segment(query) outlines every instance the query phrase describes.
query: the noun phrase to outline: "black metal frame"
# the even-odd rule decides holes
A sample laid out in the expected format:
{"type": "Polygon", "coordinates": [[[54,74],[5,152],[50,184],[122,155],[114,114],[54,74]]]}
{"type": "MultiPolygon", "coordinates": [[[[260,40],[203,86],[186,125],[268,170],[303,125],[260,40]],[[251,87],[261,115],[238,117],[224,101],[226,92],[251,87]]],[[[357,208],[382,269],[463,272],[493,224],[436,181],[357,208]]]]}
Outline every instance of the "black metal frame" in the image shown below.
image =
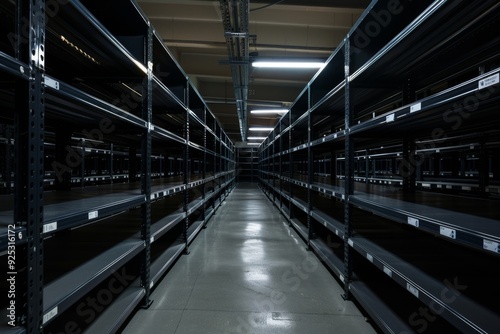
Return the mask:
{"type": "MultiPolygon", "coordinates": [[[[47,43],[64,43],[53,35],[53,29],[46,29],[44,0],[21,0],[15,6],[17,43],[15,51],[17,58],[0,51],[0,69],[13,83],[5,114],[12,114],[11,124],[0,124],[0,128],[7,141],[5,145],[6,170],[14,170],[14,183],[7,177],[2,194],[0,251],[17,248],[16,264],[11,271],[16,275],[15,328],[0,326],[0,331],[7,330],[16,333],[40,333],[45,330],[58,331],[67,314],[75,309],[84,298],[120,273],[121,268],[134,268],[135,279],[119,289],[119,295],[113,296],[113,301],[87,329],[115,333],[137,306],[147,307],[151,304],[150,293],[162,276],[187,249],[189,244],[218,208],[235,185],[234,147],[220,125],[134,1],[111,1],[101,4],[85,0],[68,2],[60,5],[58,15],[50,18],[51,23],[58,21],[57,28],[65,29],[68,52],[85,51],[83,66],[92,71],[92,62],[99,61],[97,54],[110,63],[102,64],[103,77],[84,77],[89,86],[66,82],[71,73],[58,73],[57,55],[45,52],[47,43]],[[104,226],[125,217],[135,223],[133,232],[114,231],[123,234],[122,240],[110,245],[86,262],[75,264],[70,271],[55,274],[49,271],[50,281],[44,282],[44,271],[58,259],[44,257],[47,246],[71,236],[104,226]],[[51,163],[45,155],[52,155],[58,163],[65,160],[68,151],[79,160],[72,168],[64,166],[63,190],[44,168],[51,163]],[[203,108],[203,118],[193,117],[204,134],[199,138],[190,138],[190,98],[203,108]],[[185,134],[168,130],[173,128],[158,112],[159,107],[184,114],[178,119],[185,127],[185,134]],[[190,182],[190,150],[199,150],[201,158],[193,156],[202,171],[201,179],[190,182]],[[168,215],[159,218],[155,211],[159,204],[177,200],[180,195],[183,199],[180,209],[168,209],[168,215]],[[91,140],[74,130],[80,127],[91,132],[100,125],[113,127],[114,132],[103,132],[91,140]],[[115,158],[128,159],[128,175],[115,180],[114,170],[115,158]],[[120,5],[127,17],[126,22],[110,16],[107,6],[120,5]],[[137,94],[142,95],[136,106],[127,107],[131,100],[116,101],[120,94],[137,94]],[[85,171],[93,164],[107,175],[86,176],[85,171]],[[123,37],[119,27],[124,24],[136,33],[131,38],[123,37]],[[200,189],[203,195],[190,203],[189,189],[200,189]],[[118,87],[118,94],[106,89],[105,80],[118,87]],[[204,165],[210,160],[213,175],[207,175],[204,165]],[[81,29],[74,36],[69,20],[81,29]],[[91,154],[98,158],[87,164],[85,158],[91,154]],[[52,60],[50,70],[45,69],[45,58],[52,60]],[[174,162],[170,169],[161,159],[166,161],[171,157],[174,162]],[[163,157],[165,145],[174,150],[163,157]],[[80,173],[80,177],[71,177],[71,168],[80,173]],[[89,142],[98,142],[106,148],[93,147],[89,142]],[[208,142],[213,142],[214,151],[205,148],[208,142]],[[45,185],[56,190],[52,192],[44,192],[45,185]],[[134,93],[129,92],[130,85],[137,85],[134,93]],[[28,43],[23,43],[25,33],[29,33],[28,43]],[[182,157],[182,170],[176,167],[182,157]],[[169,242],[167,247],[157,240],[169,242]],[[67,133],[57,134],[59,128],[67,133]],[[103,49],[91,50],[95,45],[103,49]],[[161,65],[158,74],[155,65],[161,65]],[[14,169],[8,166],[14,161],[14,169]],[[121,86],[128,83],[127,90],[121,86]],[[63,138],[61,145],[55,145],[63,138]]],[[[79,71],[79,64],[74,65],[69,71],[79,71]]],[[[78,59],[78,55],[62,59],[78,59]]]]}
{"type": "MultiPolygon", "coordinates": [[[[425,274],[416,269],[429,259],[399,259],[395,247],[399,245],[403,257],[411,250],[411,245],[400,245],[396,239],[384,239],[387,249],[371,241],[371,236],[383,246],[384,228],[395,235],[408,235],[411,228],[416,239],[432,240],[443,249],[454,247],[471,258],[483,255],[485,263],[498,264],[500,249],[499,215],[492,214],[498,192],[498,160],[493,156],[497,149],[499,117],[496,113],[500,99],[500,73],[496,65],[499,59],[498,40],[488,35],[498,24],[498,3],[487,1],[477,7],[462,3],[449,3],[441,1],[403,2],[399,12],[389,13],[389,1],[373,1],[326,63],[325,67],[312,79],[276,128],[260,148],[260,183],[263,190],[307,244],[343,282],[344,297],[357,299],[384,332],[414,331],[415,324],[402,319],[396,301],[387,302],[375,296],[373,285],[359,277],[360,273],[374,268],[408,292],[409,299],[426,308],[441,305],[440,319],[446,319],[447,325],[476,332],[488,331],[499,324],[498,310],[477,304],[489,320],[477,318],[473,303],[479,303],[462,296],[453,305],[439,294],[447,288],[443,281],[437,283],[431,268],[425,274]],[[461,170],[455,165],[450,173],[455,177],[460,173],[460,180],[434,179],[423,176],[424,162],[443,154],[454,162],[461,153],[461,170]],[[484,205],[485,211],[468,214],[466,209],[446,207],[431,203],[455,194],[474,196],[476,205],[484,205]],[[329,197],[343,208],[342,222],[336,219],[338,212],[324,212],[312,200],[312,195],[329,197]],[[290,177],[281,176],[281,170],[274,169],[274,159],[280,159],[287,154],[292,167],[308,171],[307,177],[292,172],[290,177]],[[465,181],[463,162],[468,156],[479,159],[474,183],[465,181]],[[336,236],[334,242],[342,247],[343,259],[317,236],[320,229],[336,236]],[[330,175],[316,175],[313,166],[325,153],[330,156],[331,170],[330,175]],[[330,115],[330,133],[325,125],[311,130],[310,116],[330,115]],[[391,20],[377,35],[367,29],[381,23],[375,19],[381,12],[390,14],[391,20]],[[464,43],[473,45],[463,57],[453,52],[456,61],[448,62],[452,47],[464,43]],[[378,176],[378,159],[383,159],[390,176],[378,176]],[[454,27],[444,27],[438,23],[448,15],[454,15],[454,27]],[[292,131],[297,130],[303,135],[305,121],[308,126],[306,140],[292,138],[292,131]],[[290,138],[290,146],[284,151],[276,140],[277,136],[290,138]],[[360,32],[365,34],[367,44],[360,50],[359,40],[360,32]],[[289,184],[288,192],[274,183],[278,179],[289,184]],[[361,215],[374,224],[369,227],[360,219],[361,215]],[[309,103],[307,110],[301,110],[306,96],[309,103]],[[422,202],[421,190],[431,198],[422,202]],[[288,122],[292,127],[280,126],[288,122]],[[288,208],[280,204],[286,200],[288,208]],[[330,182],[321,181],[329,176],[330,182]]],[[[488,298],[482,294],[473,297],[489,305],[488,298]]]]}

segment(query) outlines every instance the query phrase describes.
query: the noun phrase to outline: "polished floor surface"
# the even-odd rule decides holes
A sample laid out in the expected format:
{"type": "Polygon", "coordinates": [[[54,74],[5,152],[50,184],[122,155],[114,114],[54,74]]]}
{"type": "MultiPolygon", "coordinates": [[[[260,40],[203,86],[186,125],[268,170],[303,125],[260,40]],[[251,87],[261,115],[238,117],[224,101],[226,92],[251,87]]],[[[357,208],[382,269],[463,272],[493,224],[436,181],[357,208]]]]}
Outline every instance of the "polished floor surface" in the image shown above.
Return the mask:
{"type": "Polygon", "coordinates": [[[150,334],[182,334],[283,333],[338,334],[376,333],[353,303],[341,298],[342,290],[333,277],[311,252],[307,251],[304,243],[278,212],[258,187],[251,184],[239,184],[232,192],[210,221],[206,230],[201,231],[190,247],[190,255],[183,255],[152,293],[151,297],[154,301],[149,309],[138,311],[123,330],[125,334],[145,333],[150,334]]]}

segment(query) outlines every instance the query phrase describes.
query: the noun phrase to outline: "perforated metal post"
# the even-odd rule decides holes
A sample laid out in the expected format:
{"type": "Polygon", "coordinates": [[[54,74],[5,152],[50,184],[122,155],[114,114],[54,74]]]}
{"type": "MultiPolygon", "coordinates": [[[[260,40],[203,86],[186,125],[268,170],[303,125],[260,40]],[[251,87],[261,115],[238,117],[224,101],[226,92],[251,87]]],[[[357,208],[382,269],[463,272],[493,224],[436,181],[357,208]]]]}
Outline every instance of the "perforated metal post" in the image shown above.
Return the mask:
{"type": "Polygon", "coordinates": [[[344,218],[344,290],[343,299],[350,299],[349,285],[352,278],[353,266],[352,251],[353,251],[348,242],[352,234],[352,227],[351,206],[349,203],[349,196],[353,194],[354,182],[354,148],[353,139],[350,133],[351,119],[352,113],[351,106],[350,83],[350,36],[348,35],[346,39],[345,48],[345,75],[346,79],[345,90],[345,185],[344,218]]]}
{"type": "MultiPolygon", "coordinates": [[[[204,127],[203,132],[203,159],[201,168],[202,170],[202,180],[205,180],[207,176],[206,170],[207,162],[207,132],[208,132],[206,127],[204,127]]],[[[206,228],[207,226],[206,212],[207,208],[206,197],[206,183],[203,183],[202,188],[203,209],[202,212],[203,224],[203,228],[206,228]]],[[[205,107],[203,113],[203,118],[204,124],[206,124],[207,118],[207,110],[205,107]]]]}
{"type": "Polygon", "coordinates": [[[416,178],[417,172],[416,168],[415,140],[411,138],[403,138],[403,160],[401,164],[400,171],[402,175],[403,179],[403,191],[409,193],[415,192],[416,188],[416,178]]]}
{"type": "Polygon", "coordinates": [[[310,186],[314,180],[313,173],[314,175],[314,160],[313,151],[310,144],[312,139],[312,118],[311,113],[309,109],[311,102],[311,91],[312,90],[308,89],[308,99],[307,122],[308,122],[307,127],[308,137],[307,142],[308,146],[307,151],[307,174],[308,172],[307,181],[308,186],[307,191],[307,208],[308,212],[307,217],[308,237],[307,244],[307,249],[311,251],[311,240],[314,239],[314,232],[311,215],[308,213],[313,209],[312,196],[312,190],[310,186]]]}
{"type": "MultiPolygon", "coordinates": [[[[184,241],[186,245],[184,253],[185,255],[189,255],[188,242],[189,216],[188,213],[189,195],[189,191],[188,186],[190,179],[189,175],[191,170],[190,166],[189,143],[190,139],[189,116],[189,109],[187,108],[185,112],[185,122],[183,130],[184,130],[184,135],[185,143],[183,151],[183,157],[184,163],[183,170],[183,174],[184,192],[183,190],[184,200],[183,209],[186,214],[185,220],[185,224],[183,234],[184,241]]],[[[189,91],[190,90],[186,89],[186,101],[189,101],[189,91]]]]}
{"type": "Polygon", "coordinates": [[[6,189],[9,194],[12,192],[12,184],[13,158],[13,144],[14,128],[6,125],[5,130],[5,136],[7,143],[6,142],[5,153],[4,176],[6,183],[6,189]]]}
{"type": "MultiPolygon", "coordinates": [[[[22,43],[18,44],[18,53],[20,61],[29,65],[24,70],[29,72],[29,81],[17,81],[16,87],[15,140],[15,168],[16,172],[14,194],[14,225],[25,227],[27,235],[23,237],[27,240],[26,245],[16,250],[16,266],[9,269],[8,276],[14,279],[16,287],[15,298],[9,302],[15,301],[15,325],[24,326],[28,334],[42,333],[43,329],[43,263],[44,259],[43,236],[43,203],[45,96],[44,86],[45,62],[45,0],[19,0],[17,4],[19,26],[26,18],[29,23],[28,35],[28,45],[22,43]]],[[[23,39],[22,29],[18,29],[19,40],[23,39]]]]}
{"type": "Polygon", "coordinates": [[[110,184],[113,184],[114,166],[114,148],[113,143],[110,144],[109,153],[109,159],[108,168],[108,172],[110,179],[110,184]]]}
{"type": "Polygon", "coordinates": [[[150,275],[151,255],[151,167],[152,145],[152,87],[153,77],[152,73],[153,33],[151,26],[148,30],[148,35],[146,41],[148,70],[147,77],[143,79],[142,110],[142,115],[148,127],[143,133],[141,143],[142,148],[141,167],[141,192],[145,197],[145,202],[141,207],[141,213],[142,217],[141,226],[141,237],[144,242],[145,246],[141,263],[141,285],[145,290],[144,300],[142,306],[146,308],[150,306],[152,302],[150,299],[151,281],[150,275]]]}

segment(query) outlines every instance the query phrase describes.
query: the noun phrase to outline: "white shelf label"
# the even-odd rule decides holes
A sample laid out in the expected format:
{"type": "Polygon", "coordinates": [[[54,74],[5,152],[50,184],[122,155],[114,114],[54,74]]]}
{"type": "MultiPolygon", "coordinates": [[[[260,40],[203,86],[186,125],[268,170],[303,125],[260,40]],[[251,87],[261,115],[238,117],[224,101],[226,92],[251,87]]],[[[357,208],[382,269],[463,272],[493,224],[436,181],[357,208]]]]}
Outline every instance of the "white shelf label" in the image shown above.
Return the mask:
{"type": "Polygon", "coordinates": [[[484,239],[483,242],[483,248],[486,250],[492,251],[496,253],[499,253],[500,251],[499,243],[497,242],[492,241],[484,239]]]}
{"type": "Polygon", "coordinates": [[[429,184],[424,183],[423,182],[422,187],[427,188],[431,188],[431,185],[429,184]]]}
{"type": "Polygon", "coordinates": [[[408,218],[408,224],[416,227],[419,227],[419,220],[415,218],[409,217],[408,218]]]}
{"type": "Polygon", "coordinates": [[[324,221],[323,224],[326,228],[327,226],[327,221],[324,221]]]}
{"type": "Polygon", "coordinates": [[[407,290],[411,293],[418,298],[419,296],[419,290],[411,285],[410,283],[407,283],[407,290]]]}
{"type": "Polygon", "coordinates": [[[354,243],[352,239],[350,239],[349,238],[348,243],[352,248],[354,244],[354,243]]]}
{"type": "Polygon", "coordinates": [[[56,90],[59,90],[59,82],[50,78],[45,77],[45,85],[52,88],[56,90]]]}
{"type": "Polygon", "coordinates": [[[479,89],[482,89],[496,84],[500,82],[500,74],[498,73],[494,75],[481,80],[480,80],[478,85],[479,89]]]}
{"type": "Polygon", "coordinates": [[[386,274],[390,277],[392,277],[392,270],[391,270],[388,268],[384,266],[383,268],[383,272],[386,274]]]}
{"type": "Polygon", "coordinates": [[[339,230],[336,229],[335,232],[338,237],[339,235],[339,230]]]}
{"type": "Polygon", "coordinates": [[[155,194],[151,194],[150,196],[150,200],[154,200],[156,197],[156,195],[155,194]]]}
{"type": "Polygon", "coordinates": [[[154,284],[154,283],[153,279],[150,283],[150,288],[152,288],[154,284]]]}
{"type": "Polygon", "coordinates": [[[445,227],[441,226],[440,229],[440,234],[444,236],[448,237],[452,239],[456,239],[456,231],[453,229],[452,229],[445,227]]]}
{"type": "Polygon", "coordinates": [[[410,113],[411,113],[421,110],[421,103],[419,103],[412,105],[410,108],[410,113]]]}
{"type": "Polygon", "coordinates": [[[371,254],[367,253],[366,256],[366,257],[368,260],[369,261],[373,263],[374,259],[373,261],[373,256],[371,254]]]}
{"type": "Polygon", "coordinates": [[[473,189],[471,187],[467,186],[462,186],[462,190],[466,191],[470,191],[473,189]]]}
{"type": "Polygon", "coordinates": [[[387,123],[392,122],[395,120],[395,115],[393,114],[389,114],[391,115],[386,116],[386,121],[387,123]]]}
{"type": "Polygon", "coordinates": [[[150,239],[150,243],[153,243],[155,239],[154,236],[151,236],[150,239]]]}
{"type": "Polygon", "coordinates": [[[340,275],[340,280],[344,283],[345,283],[345,279],[343,275],[340,275]]]}
{"type": "Polygon", "coordinates": [[[88,213],[88,218],[89,220],[94,219],[98,217],[98,211],[93,211],[88,213]]]}
{"type": "Polygon", "coordinates": [[[58,308],[57,306],[55,307],[44,315],[43,318],[43,324],[47,323],[47,322],[58,314],[58,308]]]}
{"type": "Polygon", "coordinates": [[[338,135],[337,134],[336,132],[334,135],[334,139],[336,139],[338,135]]]}
{"type": "Polygon", "coordinates": [[[45,233],[57,230],[57,222],[52,222],[54,223],[45,224],[43,227],[43,233],[45,233]]]}

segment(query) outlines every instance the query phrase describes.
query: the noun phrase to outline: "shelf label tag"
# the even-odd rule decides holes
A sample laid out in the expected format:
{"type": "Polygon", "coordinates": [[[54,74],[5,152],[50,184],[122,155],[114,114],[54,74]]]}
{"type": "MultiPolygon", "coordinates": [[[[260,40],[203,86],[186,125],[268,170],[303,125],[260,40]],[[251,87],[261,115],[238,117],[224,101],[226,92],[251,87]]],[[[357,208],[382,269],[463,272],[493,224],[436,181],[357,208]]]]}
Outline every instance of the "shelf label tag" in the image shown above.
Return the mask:
{"type": "Polygon", "coordinates": [[[89,220],[94,219],[98,217],[98,211],[93,211],[88,213],[88,218],[89,220]]]}
{"type": "Polygon", "coordinates": [[[479,89],[482,89],[496,84],[500,82],[500,74],[498,73],[494,75],[486,78],[479,81],[479,89]]]}
{"type": "Polygon", "coordinates": [[[56,90],[59,90],[59,82],[53,79],[45,77],[45,85],[52,88],[56,90]]]}
{"type": "Polygon", "coordinates": [[[499,243],[497,242],[492,241],[484,239],[483,242],[483,248],[486,250],[492,251],[496,253],[499,253],[500,251],[499,243]]]}
{"type": "Polygon", "coordinates": [[[43,233],[46,233],[57,230],[57,222],[52,222],[54,223],[44,224],[43,227],[43,233]]]}
{"type": "Polygon", "coordinates": [[[354,245],[354,243],[352,239],[348,239],[348,243],[352,248],[354,245]]]}
{"type": "Polygon", "coordinates": [[[386,274],[390,277],[392,277],[392,270],[391,270],[388,268],[384,266],[383,268],[383,272],[386,274]]]}
{"type": "Polygon", "coordinates": [[[326,228],[327,226],[327,221],[324,221],[323,224],[326,228]]]}
{"type": "Polygon", "coordinates": [[[151,280],[150,285],[150,289],[154,286],[154,282],[155,281],[151,280]]]}
{"type": "Polygon", "coordinates": [[[340,280],[344,283],[345,283],[345,279],[343,275],[340,275],[340,280]]]}
{"type": "Polygon", "coordinates": [[[155,238],[156,237],[152,236],[150,238],[150,244],[154,242],[155,238]]]}
{"type": "Polygon", "coordinates": [[[389,114],[391,115],[386,116],[386,121],[387,123],[392,122],[395,120],[395,115],[393,114],[389,114]]]}
{"type": "Polygon", "coordinates": [[[407,290],[414,295],[414,296],[418,298],[419,296],[419,290],[411,285],[410,283],[407,283],[407,290]]]}
{"type": "Polygon", "coordinates": [[[419,220],[415,218],[409,217],[408,218],[408,224],[416,227],[419,227],[419,220]]]}
{"type": "Polygon", "coordinates": [[[445,227],[441,226],[440,229],[440,234],[444,236],[448,237],[452,239],[456,239],[456,231],[453,229],[452,229],[445,227]]]}
{"type": "Polygon", "coordinates": [[[58,314],[58,306],[55,307],[44,315],[43,318],[43,324],[47,323],[47,322],[58,314]]]}
{"type": "Polygon", "coordinates": [[[410,108],[410,113],[417,112],[415,111],[420,111],[422,106],[421,107],[421,103],[417,103],[413,105],[410,108]]]}
{"type": "Polygon", "coordinates": [[[368,260],[369,261],[373,263],[374,262],[373,257],[371,254],[367,253],[366,256],[366,257],[368,260]]]}

